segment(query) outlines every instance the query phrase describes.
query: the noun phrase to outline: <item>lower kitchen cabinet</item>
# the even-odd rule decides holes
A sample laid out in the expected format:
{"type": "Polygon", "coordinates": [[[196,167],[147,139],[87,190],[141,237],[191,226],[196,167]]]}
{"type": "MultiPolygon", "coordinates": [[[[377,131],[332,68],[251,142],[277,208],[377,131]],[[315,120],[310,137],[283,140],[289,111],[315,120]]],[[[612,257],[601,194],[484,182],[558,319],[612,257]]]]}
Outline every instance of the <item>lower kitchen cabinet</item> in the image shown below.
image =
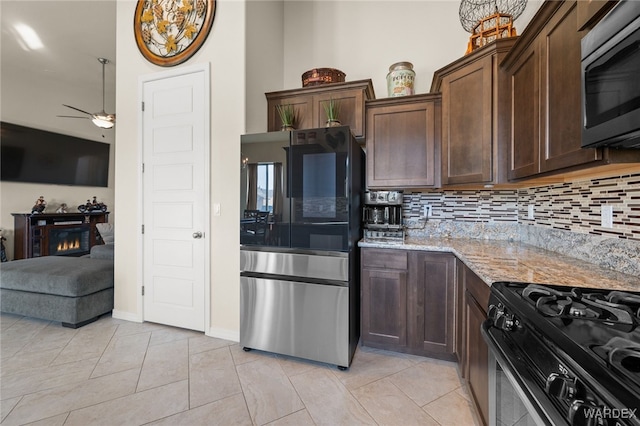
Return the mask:
{"type": "Polygon", "coordinates": [[[363,345],[384,349],[449,360],[455,360],[454,349],[454,333],[456,281],[455,276],[455,257],[447,253],[440,253],[387,249],[363,248],[361,253],[362,259],[362,304],[361,308],[362,322],[361,338],[363,345]]]}
{"type": "Polygon", "coordinates": [[[465,266],[463,274],[464,278],[464,302],[463,323],[457,326],[462,326],[464,353],[459,366],[465,379],[473,403],[481,421],[486,425],[488,424],[489,396],[488,348],[481,334],[481,326],[487,317],[487,311],[490,289],[485,282],[465,266]]]}

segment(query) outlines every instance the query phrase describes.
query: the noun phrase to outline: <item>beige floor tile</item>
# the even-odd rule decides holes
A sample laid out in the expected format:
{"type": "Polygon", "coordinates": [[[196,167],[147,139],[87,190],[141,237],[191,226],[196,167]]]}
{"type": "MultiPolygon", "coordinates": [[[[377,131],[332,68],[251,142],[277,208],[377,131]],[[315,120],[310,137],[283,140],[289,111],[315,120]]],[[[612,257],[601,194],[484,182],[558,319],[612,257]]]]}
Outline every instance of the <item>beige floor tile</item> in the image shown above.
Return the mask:
{"type": "Polygon", "coordinates": [[[14,356],[18,352],[23,349],[38,332],[47,326],[51,322],[32,318],[20,317],[20,319],[16,321],[10,321],[10,325],[3,326],[2,333],[2,344],[0,347],[0,357],[3,359],[14,356]]]}
{"type": "Polygon", "coordinates": [[[28,424],[28,426],[61,426],[65,425],[66,420],[70,413],[64,413],[59,415],[44,419],[34,422],[28,424]]]}
{"type": "Polygon", "coordinates": [[[307,372],[313,369],[320,368],[324,369],[329,368],[338,368],[334,365],[331,365],[315,361],[307,360],[289,356],[283,355],[277,355],[276,358],[286,375],[290,377],[307,372]]]}
{"type": "Polygon", "coordinates": [[[159,324],[147,322],[141,323],[132,322],[128,321],[124,321],[118,325],[118,329],[114,335],[114,337],[120,337],[137,334],[144,333],[161,330],[167,327],[159,324]]]}
{"type": "Polygon", "coordinates": [[[291,414],[280,419],[279,419],[267,424],[270,426],[314,426],[315,424],[311,418],[307,410],[305,409],[291,414]]]}
{"type": "Polygon", "coordinates": [[[78,330],[62,326],[58,323],[49,323],[48,325],[38,332],[22,350],[22,352],[26,352],[45,351],[54,349],[58,349],[60,350],[66,346],[77,333],[78,330]]]}
{"type": "Polygon", "coordinates": [[[442,426],[473,426],[477,424],[473,415],[470,402],[463,397],[458,392],[454,391],[424,406],[423,409],[442,426]]]}
{"type": "Polygon", "coordinates": [[[74,336],[52,363],[52,365],[58,365],[70,362],[102,356],[103,353],[109,343],[115,332],[117,327],[116,325],[102,325],[105,323],[98,323],[94,322],[78,329],[74,336]]]}
{"type": "Polygon", "coordinates": [[[178,413],[188,410],[188,381],[184,380],[137,393],[71,412],[64,426],[84,426],[89,425],[93,426],[132,425],[140,425],[178,413]]]}
{"type": "Polygon", "coordinates": [[[212,403],[207,404],[163,419],[152,423],[146,426],[184,426],[210,425],[239,426],[251,426],[252,422],[244,398],[241,394],[237,394],[212,403]]]}
{"type": "Polygon", "coordinates": [[[149,346],[153,346],[177,341],[191,338],[196,337],[203,336],[203,333],[195,331],[172,327],[170,328],[165,327],[160,329],[152,331],[150,342],[149,341],[149,346]]]}
{"type": "Polygon", "coordinates": [[[374,419],[378,425],[408,425],[412,424],[428,426],[438,426],[438,423],[425,412],[413,401],[394,385],[391,380],[386,378],[361,387],[352,391],[352,393],[360,403],[374,419]]]}
{"type": "Polygon", "coordinates": [[[74,384],[62,386],[38,392],[24,396],[14,409],[8,415],[3,422],[3,426],[20,425],[58,415],[70,411],[87,407],[134,393],[138,374],[135,370],[119,373],[74,384]]]}
{"type": "Polygon", "coordinates": [[[139,392],[155,387],[183,380],[188,379],[188,341],[184,339],[174,341],[149,347],[143,363],[139,381],[136,391],[139,392]]]}
{"type": "MultiPolygon", "coordinates": [[[[18,351],[9,358],[4,358],[0,364],[0,376],[3,378],[8,375],[23,373],[43,368],[52,364],[59,355],[62,349],[53,349],[48,351],[38,352],[24,352],[18,351]]],[[[5,345],[3,341],[1,345],[5,345]]]]}
{"type": "Polygon", "coordinates": [[[189,353],[190,355],[233,345],[236,343],[230,341],[202,335],[198,336],[189,338],[189,353]]]}
{"type": "Polygon", "coordinates": [[[2,398],[0,402],[0,421],[1,423],[4,419],[16,405],[17,405],[21,398],[21,396],[12,398],[5,396],[1,391],[0,394],[2,398]]]}
{"type": "Polygon", "coordinates": [[[276,354],[271,353],[257,350],[244,351],[238,344],[232,344],[230,348],[235,364],[238,365],[259,360],[262,360],[266,358],[275,358],[276,354]]]}
{"type": "Polygon", "coordinates": [[[22,319],[22,316],[8,313],[0,312],[0,331],[4,331],[10,327],[14,324],[22,319]]]}
{"type": "Polygon", "coordinates": [[[417,404],[421,407],[462,386],[455,364],[451,363],[440,363],[424,361],[393,375],[388,378],[417,404]]]}
{"type": "Polygon", "coordinates": [[[375,352],[357,351],[349,369],[345,371],[341,371],[337,369],[332,370],[337,377],[350,391],[359,387],[396,373],[417,364],[412,360],[399,355],[391,355],[375,352]]]}
{"type": "Polygon", "coordinates": [[[290,379],[305,405],[313,421],[319,425],[349,425],[376,424],[371,417],[360,404],[330,370],[315,369],[305,373],[293,376],[290,379]]]}
{"type": "Polygon", "coordinates": [[[94,359],[86,360],[64,364],[59,366],[52,366],[35,369],[5,376],[0,383],[0,394],[3,398],[10,398],[70,384],[81,382],[88,380],[98,360],[94,359]]]}
{"type": "Polygon", "coordinates": [[[118,337],[114,337],[109,344],[103,354],[96,366],[91,376],[93,378],[131,369],[141,369],[146,353],[151,333],[147,332],[138,334],[118,337]]]}
{"type": "Polygon", "coordinates": [[[256,425],[262,425],[290,414],[304,408],[303,404],[288,378],[274,357],[265,357],[264,359],[239,365],[236,368],[251,417],[256,425]]]}
{"type": "Polygon", "coordinates": [[[242,393],[239,379],[228,347],[224,347],[219,349],[203,352],[191,355],[189,361],[189,366],[190,390],[189,395],[191,408],[207,404],[233,395],[242,393]]]}

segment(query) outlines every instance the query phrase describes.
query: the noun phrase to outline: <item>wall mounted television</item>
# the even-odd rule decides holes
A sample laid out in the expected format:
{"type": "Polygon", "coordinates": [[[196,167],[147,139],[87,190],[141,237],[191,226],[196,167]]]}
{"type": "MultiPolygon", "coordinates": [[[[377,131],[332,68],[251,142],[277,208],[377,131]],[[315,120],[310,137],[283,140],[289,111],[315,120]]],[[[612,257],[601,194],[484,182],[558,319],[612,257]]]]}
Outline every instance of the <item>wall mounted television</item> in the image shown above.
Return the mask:
{"type": "Polygon", "coordinates": [[[108,187],[109,154],[110,144],[75,137],[8,123],[0,122],[0,180],[5,181],[101,187],[108,187]]]}

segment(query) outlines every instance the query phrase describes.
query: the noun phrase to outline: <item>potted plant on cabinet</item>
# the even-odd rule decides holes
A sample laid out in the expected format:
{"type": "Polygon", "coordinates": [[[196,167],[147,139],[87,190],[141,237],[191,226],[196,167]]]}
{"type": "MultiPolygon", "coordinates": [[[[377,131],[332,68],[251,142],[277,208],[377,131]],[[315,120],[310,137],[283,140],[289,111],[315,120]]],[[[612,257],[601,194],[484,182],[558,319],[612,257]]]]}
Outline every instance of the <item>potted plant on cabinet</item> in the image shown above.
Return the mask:
{"type": "Polygon", "coordinates": [[[339,101],[332,98],[330,98],[329,101],[322,103],[327,117],[326,127],[331,127],[340,126],[341,122],[339,121],[340,103],[339,101]]]}
{"type": "Polygon", "coordinates": [[[295,111],[293,105],[289,104],[284,105],[276,105],[277,110],[282,123],[281,130],[285,131],[286,130],[294,130],[295,115],[295,111]]]}

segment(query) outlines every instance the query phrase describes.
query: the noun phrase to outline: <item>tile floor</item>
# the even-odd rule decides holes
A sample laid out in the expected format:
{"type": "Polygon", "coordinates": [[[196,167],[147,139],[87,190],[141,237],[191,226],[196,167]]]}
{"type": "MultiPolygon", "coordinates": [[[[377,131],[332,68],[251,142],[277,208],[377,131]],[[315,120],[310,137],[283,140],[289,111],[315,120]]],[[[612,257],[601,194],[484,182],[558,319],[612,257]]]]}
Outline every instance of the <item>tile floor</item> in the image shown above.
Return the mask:
{"type": "Polygon", "coordinates": [[[457,425],[476,425],[465,389],[459,380],[456,364],[362,347],[358,348],[351,366],[347,371],[340,371],[334,366],[256,351],[245,352],[234,342],[207,337],[201,333],[149,323],[140,324],[114,319],[108,316],[77,330],[63,328],[60,324],[12,315],[0,314],[0,417],[2,425],[236,425],[457,425]]]}

